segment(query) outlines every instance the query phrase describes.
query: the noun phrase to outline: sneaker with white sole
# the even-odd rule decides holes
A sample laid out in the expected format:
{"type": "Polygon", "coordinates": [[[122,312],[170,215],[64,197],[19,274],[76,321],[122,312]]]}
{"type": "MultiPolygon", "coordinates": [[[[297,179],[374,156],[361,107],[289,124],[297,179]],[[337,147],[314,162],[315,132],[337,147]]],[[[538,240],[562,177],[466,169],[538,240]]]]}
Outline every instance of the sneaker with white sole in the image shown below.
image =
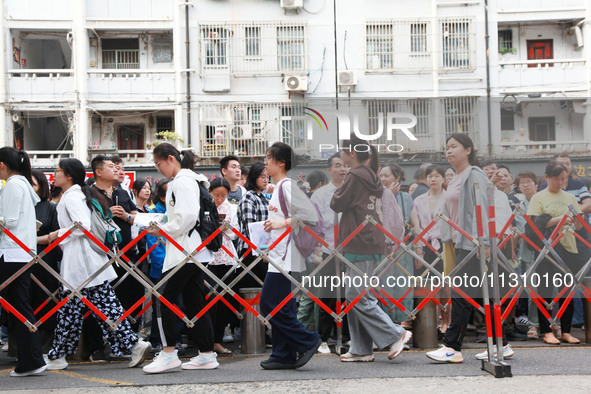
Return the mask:
{"type": "Polygon", "coordinates": [[[47,366],[47,370],[62,370],[67,368],[68,364],[64,355],[63,357],[53,360],[51,360],[45,357],[45,354],[44,357],[47,366]]]}
{"type": "Polygon", "coordinates": [[[143,367],[143,371],[147,373],[159,373],[171,370],[177,368],[182,364],[177,354],[176,350],[168,353],[163,351],[157,354],[151,363],[143,367]]]}
{"type": "Polygon", "coordinates": [[[412,332],[408,331],[405,330],[404,333],[400,339],[391,345],[389,350],[388,359],[391,360],[398,356],[404,349],[405,344],[411,340],[412,338],[412,332]]]}
{"type": "MultiPolygon", "coordinates": [[[[514,351],[512,349],[509,344],[503,347],[503,358],[506,359],[511,357],[514,355],[514,351]]],[[[488,349],[484,351],[475,355],[476,359],[480,360],[484,360],[488,359],[488,349]]],[[[493,353],[493,357],[496,357],[497,353],[497,345],[493,346],[494,350],[493,353]]]]}
{"type": "Polygon", "coordinates": [[[375,358],[373,354],[365,355],[356,355],[349,352],[346,353],[340,356],[340,360],[343,362],[373,362],[375,358]]]}
{"type": "Polygon", "coordinates": [[[322,342],[320,346],[317,351],[318,353],[327,354],[331,353],[331,351],[327,343],[328,342],[322,342]]]}
{"type": "Polygon", "coordinates": [[[463,358],[461,352],[455,350],[444,345],[442,345],[439,349],[426,353],[426,356],[432,360],[439,362],[458,363],[463,363],[463,358]]]}
{"type": "Polygon", "coordinates": [[[223,343],[227,343],[234,342],[234,337],[229,326],[226,326],[223,337],[222,342],[223,343]]]}
{"type": "Polygon", "coordinates": [[[208,370],[215,369],[220,365],[217,361],[217,353],[213,352],[214,353],[207,354],[201,353],[197,356],[192,358],[189,362],[186,362],[181,365],[181,368],[187,370],[194,370],[198,369],[203,370],[208,370]]]}
{"type": "Polygon", "coordinates": [[[132,368],[137,366],[144,362],[145,359],[151,350],[151,346],[150,342],[145,341],[141,340],[137,340],[139,341],[132,347],[131,352],[131,360],[128,367],[132,368]]]}
{"type": "Polygon", "coordinates": [[[43,372],[47,369],[47,364],[43,366],[36,369],[24,372],[19,372],[21,373],[14,371],[14,370],[10,372],[10,376],[13,377],[23,377],[35,375],[39,374],[43,372]]]}

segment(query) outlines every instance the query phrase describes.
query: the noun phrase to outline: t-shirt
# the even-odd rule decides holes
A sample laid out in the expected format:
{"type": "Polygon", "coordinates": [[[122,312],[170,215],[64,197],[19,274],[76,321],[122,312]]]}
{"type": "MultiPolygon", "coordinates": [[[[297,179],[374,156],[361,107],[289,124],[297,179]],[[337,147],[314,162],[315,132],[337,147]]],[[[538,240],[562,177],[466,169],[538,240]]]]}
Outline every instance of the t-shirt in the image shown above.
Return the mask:
{"type": "MultiPolygon", "coordinates": [[[[458,211],[460,196],[460,192],[462,181],[465,175],[469,173],[469,171],[464,171],[461,173],[457,173],[448,184],[447,189],[443,196],[446,205],[450,220],[454,223],[458,224],[458,211]]],[[[452,228],[452,239],[454,243],[457,241],[458,234],[457,230],[452,228]]]]}
{"type": "Polygon", "coordinates": [[[242,191],[240,187],[238,187],[235,191],[231,191],[228,193],[228,197],[227,200],[232,204],[238,205],[238,204],[242,198],[242,191]]]}
{"type": "MultiPolygon", "coordinates": [[[[572,205],[577,212],[581,212],[575,196],[574,195],[562,190],[557,193],[550,193],[546,188],[533,196],[530,202],[527,212],[528,216],[538,216],[542,214],[549,214],[552,218],[563,216],[568,210],[568,206],[572,205]]],[[[575,236],[567,231],[560,241],[561,245],[568,251],[572,253],[577,253],[576,240],[575,236]]]]}

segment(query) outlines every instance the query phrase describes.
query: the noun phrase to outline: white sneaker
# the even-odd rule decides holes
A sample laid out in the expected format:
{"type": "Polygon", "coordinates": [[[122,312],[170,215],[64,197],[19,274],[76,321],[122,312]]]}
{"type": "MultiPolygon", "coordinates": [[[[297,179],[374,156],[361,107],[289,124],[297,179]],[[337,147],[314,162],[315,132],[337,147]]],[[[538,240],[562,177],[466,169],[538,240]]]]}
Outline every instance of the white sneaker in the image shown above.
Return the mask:
{"type": "Polygon", "coordinates": [[[177,354],[177,350],[169,353],[162,351],[158,353],[151,363],[143,367],[143,371],[147,373],[159,373],[174,369],[180,366],[181,362],[177,354]]]}
{"type": "Polygon", "coordinates": [[[226,326],[223,337],[222,342],[223,343],[227,343],[234,342],[234,337],[229,326],[226,326]]]}
{"type": "MultiPolygon", "coordinates": [[[[506,359],[511,357],[514,355],[514,351],[512,349],[509,344],[503,347],[503,358],[506,359]]],[[[475,357],[479,360],[484,360],[488,359],[488,349],[478,354],[477,353],[475,357]]],[[[494,350],[493,353],[493,357],[496,357],[497,353],[497,345],[493,346],[494,350]]]]}
{"type": "Polygon", "coordinates": [[[331,353],[331,351],[327,343],[328,342],[322,342],[320,346],[317,351],[318,353],[327,354],[331,353]]]}
{"type": "Polygon", "coordinates": [[[210,354],[206,354],[200,353],[198,356],[194,357],[188,362],[183,363],[181,366],[182,369],[189,370],[201,369],[204,370],[216,369],[219,365],[217,361],[217,353],[214,352],[210,354]]]}
{"type": "Polygon", "coordinates": [[[10,376],[13,377],[23,377],[40,374],[41,373],[48,369],[47,364],[34,370],[19,373],[15,371],[14,370],[10,372],[10,376]]]}
{"type": "Polygon", "coordinates": [[[9,347],[9,346],[8,342],[4,343],[2,346],[2,350],[3,352],[7,352],[9,347]]]}
{"type": "Polygon", "coordinates": [[[49,360],[44,354],[44,358],[47,366],[47,370],[62,370],[67,368],[68,364],[65,356],[54,360],[49,360]]]}
{"type": "Polygon", "coordinates": [[[434,351],[428,352],[426,354],[427,357],[435,361],[441,362],[456,363],[463,363],[463,358],[461,352],[455,350],[444,345],[443,344],[440,348],[434,351]]]}
{"type": "Polygon", "coordinates": [[[132,368],[141,364],[149,353],[151,349],[151,345],[148,341],[138,340],[131,350],[131,360],[128,367],[132,368]]]}
{"type": "Polygon", "coordinates": [[[405,331],[401,338],[390,346],[388,357],[389,360],[391,360],[398,356],[404,349],[405,344],[411,340],[412,338],[412,332],[408,331],[405,330],[405,331]]]}

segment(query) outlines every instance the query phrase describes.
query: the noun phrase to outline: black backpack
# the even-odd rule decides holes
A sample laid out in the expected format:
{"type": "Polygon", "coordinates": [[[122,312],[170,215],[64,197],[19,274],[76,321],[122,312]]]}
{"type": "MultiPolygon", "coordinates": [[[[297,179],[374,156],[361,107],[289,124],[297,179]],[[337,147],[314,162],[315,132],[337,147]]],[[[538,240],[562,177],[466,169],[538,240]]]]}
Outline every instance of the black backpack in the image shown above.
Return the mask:
{"type": "MultiPolygon", "coordinates": [[[[201,182],[197,181],[200,194],[200,209],[199,218],[194,227],[190,230],[188,235],[191,236],[192,232],[196,230],[200,235],[202,242],[211,236],[220,226],[218,211],[213,198],[201,182]]],[[[214,253],[221,249],[223,238],[223,233],[221,231],[205,246],[214,253]]],[[[173,202],[176,202],[174,192],[171,197],[173,202]]]]}

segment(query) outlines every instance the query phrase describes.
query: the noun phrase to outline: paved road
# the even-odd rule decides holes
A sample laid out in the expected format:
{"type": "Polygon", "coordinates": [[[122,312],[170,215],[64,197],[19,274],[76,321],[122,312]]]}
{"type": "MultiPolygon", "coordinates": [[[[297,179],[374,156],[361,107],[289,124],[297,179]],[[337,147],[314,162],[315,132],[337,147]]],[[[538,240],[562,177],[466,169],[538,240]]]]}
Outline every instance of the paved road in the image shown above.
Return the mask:
{"type": "Polygon", "coordinates": [[[316,355],[307,366],[299,370],[281,371],[263,371],[258,364],[267,356],[246,356],[240,355],[220,360],[220,369],[211,371],[179,371],[158,375],[145,375],[140,368],[129,369],[123,360],[99,364],[85,363],[72,363],[66,370],[47,372],[42,376],[22,379],[7,376],[15,360],[7,358],[5,352],[0,357],[0,391],[27,390],[35,391],[53,389],[62,394],[70,392],[119,392],[140,393],[162,391],[165,384],[167,392],[194,392],[198,391],[219,392],[237,392],[260,391],[264,392],[295,391],[327,392],[334,391],[360,391],[375,392],[394,387],[414,392],[435,391],[472,391],[483,392],[492,387],[499,388],[501,392],[524,390],[536,392],[548,391],[553,388],[575,392],[591,392],[591,363],[589,359],[591,347],[565,345],[558,347],[539,346],[539,342],[522,342],[515,345],[516,354],[510,362],[515,378],[497,379],[480,370],[480,362],[473,358],[479,349],[464,349],[465,363],[457,365],[437,364],[429,361],[422,350],[412,350],[405,352],[395,360],[388,362],[385,352],[376,353],[376,361],[372,363],[341,363],[335,355],[316,355]],[[118,386],[126,389],[113,389],[118,386]]]}

